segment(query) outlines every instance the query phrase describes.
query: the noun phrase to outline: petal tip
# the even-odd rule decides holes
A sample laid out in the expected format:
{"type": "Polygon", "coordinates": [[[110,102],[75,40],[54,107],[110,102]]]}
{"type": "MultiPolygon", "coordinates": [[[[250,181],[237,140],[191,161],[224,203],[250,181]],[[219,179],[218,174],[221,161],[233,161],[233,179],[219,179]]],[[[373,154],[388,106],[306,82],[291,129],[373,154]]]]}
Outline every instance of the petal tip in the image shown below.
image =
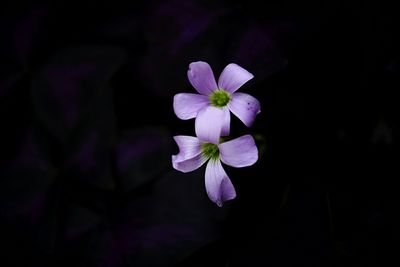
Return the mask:
{"type": "Polygon", "coordinates": [[[231,65],[236,67],[246,72],[247,72],[248,76],[248,78],[249,80],[255,77],[254,76],[254,75],[246,69],[237,64],[232,62],[233,63],[229,63],[227,66],[231,65]]]}
{"type": "Polygon", "coordinates": [[[193,87],[197,90],[200,94],[208,96],[212,92],[218,88],[215,79],[213,72],[210,66],[207,62],[201,61],[189,63],[189,67],[187,73],[188,78],[193,87]]]}
{"type": "Polygon", "coordinates": [[[231,93],[233,93],[250,80],[255,76],[242,67],[238,65],[235,63],[230,63],[225,67],[220,76],[218,82],[219,87],[224,89],[231,93]]]}

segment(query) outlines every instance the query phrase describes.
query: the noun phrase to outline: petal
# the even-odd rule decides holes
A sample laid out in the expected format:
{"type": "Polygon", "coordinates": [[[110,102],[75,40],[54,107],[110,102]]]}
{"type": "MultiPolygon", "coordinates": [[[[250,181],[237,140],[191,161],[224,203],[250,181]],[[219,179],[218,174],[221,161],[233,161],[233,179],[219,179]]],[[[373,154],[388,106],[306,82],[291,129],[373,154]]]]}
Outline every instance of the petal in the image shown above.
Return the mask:
{"type": "Polygon", "coordinates": [[[224,108],[223,111],[224,112],[223,117],[223,121],[221,133],[221,136],[228,136],[230,133],[230,113],[229,108],[224,108]]]}
{"type": "Polygon", "coordinates": [[[205,175],[205,184],[207,193],[210,199],[220,207],[222,206],[225,201],[233,199],[236,197],[236,193],[234,187],[231,182],[229,178],[225,172],[219,160],[210,160],[207,165],[205,175]]]}
{"type": "Polygon", "coordinates": [[[259,101],[255,98],[247,94],[243,93],[234,93],[233,95],[232,93],[232,98],[229,104],[229,108],[231,112],[235,115],[248,127],[250,127],[253,123],[257,114],[260,113],[260,105],[259,101]]]}
{"type": "Polygon", "coordinates": [[[199,111],[196,118],[195,125],[195,129],[197,137],[202,141],[217,144],[219,143],[223,122],[224,117],[224,113],[223,109],[218,108],[209,106],[199,111]]]}
{"type": "Polygon", "coordinates": [[[173,105],[174,111],[178,118],[185,120],[193,118],[195,118],[200,110],[209,104],[209,101],[207,96],[197,94],[183,93],[179,93],[181,94],[177,94],[174,96],[173,105]]]}
{"type": "Polygon", "coordinates": [[[232,63],[225,67],[219,78],[218,85],[220,89],[223,89],[231,93],[232,93],[239,89],[241,86],[254,77],[251,73],[236,64],[232,63]]]}
{"type": "Polygon", "coordinates": [[[174,136],[174,140],[175,140],[179,148],[179,154],[176,155],[174,161],[178,162],[193,158],[201,153],[201,143],[198,138],[190,136],[174,136]]]}
{"type": "Polygon", "coordinates": [[[222,162],[230,166],[239,168],[249,166],[254,164],[258,159],[258,152],[257,147],[253,138],[251,135],[245,135],[238,138],[219,144],[220,158],[222,162]]]}
{"type": "Polygon", "coordinates": [[[197,169],[203,165],[207,160],[208,159],[201,154],[200,154],[192,158],[182,161],[177,157],[179,156],[172,156],[172,160],[173,168],[179,171],[186,173],[186,172],[190,172],[197,169]]]}
{"type": "Polygon", "coordinates": [[[192,85],[200,94],[209,96],[208,95],[218,88],[215,80],[213,72],[209,64],[205,62],[199,61],[190,64],[189,67],[187,74],[189,80],[192,85]]]}

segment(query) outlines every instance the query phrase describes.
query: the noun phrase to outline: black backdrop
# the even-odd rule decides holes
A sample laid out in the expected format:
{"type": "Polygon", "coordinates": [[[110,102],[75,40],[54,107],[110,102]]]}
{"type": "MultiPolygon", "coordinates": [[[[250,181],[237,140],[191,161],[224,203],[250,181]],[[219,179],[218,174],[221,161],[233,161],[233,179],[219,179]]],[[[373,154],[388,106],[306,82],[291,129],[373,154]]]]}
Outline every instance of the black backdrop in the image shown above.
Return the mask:
{"type": "Polygon", "coordinates": [[[1,124],[0,213],[0,266],[385,266],[398,264],[398,191],[395,181],[399,177],[394,158],[397,145],[396,92],[400,84],[398,13],[394,7],[381,1],[244,1],[150,1],[120,5],[115,1],[97,1],[2,4],[0,11],[0,120],[1,124]],[[189,63],[198,60],[208,61],[217,77],[225,65],[234,61],[254,74],[255,78],[240,90],[259,98],[262,110],[252,128],[246,128],[235,118],[232,122],[232,137],[250,133],[257,137],[261,157],[253,167],[240,169],[225,167],[239,195],[220,209],[207,198],[204,186],[204,167],[187,175],[177,172],[171,167],[171,155],[179,151],[171,136],[181,134],[194,135],[193,120],[181,121],[173,114],[172,99],[177,92],[194,92],[187,79],[186,73],[189,63]]]}

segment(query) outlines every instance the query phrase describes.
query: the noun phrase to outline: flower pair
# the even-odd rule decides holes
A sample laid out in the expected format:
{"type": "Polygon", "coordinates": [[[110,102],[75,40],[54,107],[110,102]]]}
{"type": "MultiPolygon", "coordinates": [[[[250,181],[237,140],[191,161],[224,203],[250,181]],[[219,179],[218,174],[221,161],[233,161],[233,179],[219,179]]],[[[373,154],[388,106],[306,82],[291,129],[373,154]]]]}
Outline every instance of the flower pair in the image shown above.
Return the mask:
{"type": "Polygon", "coordinates": [[[221,162],[227,165],[238,168],[253,165],[258,159],[258,150],[251,135],[245,135],[229,141],[224,141],[224,136],[228,136],[230,132],[230,111],[236,116],[248,127],[252,125],[256,116],[260,111],[260,105],[257,99],[245,93],[235,93],[241,86],[254,77],[251,73],[237,65],[232,63],[226,66],[220,76],[217,84],[210,66],[205,62],[198,61],[189,64],[188,77],[189,81],[199,94],[182,93],[175,95],[173,105],[175,114],[181,119],[185,120],[195,118],[195,131],[197,137],[185,136],[175,136],[174,138],[179,148],[179,153],[172,156],[173,167],[177,170],[184,172],[189,172],[198,168],[208,161],[205,176],[205,184],[208,197],[220,207],[226,201],[236,197],[236,192],[229,178],[223,168],[221,162]]]}

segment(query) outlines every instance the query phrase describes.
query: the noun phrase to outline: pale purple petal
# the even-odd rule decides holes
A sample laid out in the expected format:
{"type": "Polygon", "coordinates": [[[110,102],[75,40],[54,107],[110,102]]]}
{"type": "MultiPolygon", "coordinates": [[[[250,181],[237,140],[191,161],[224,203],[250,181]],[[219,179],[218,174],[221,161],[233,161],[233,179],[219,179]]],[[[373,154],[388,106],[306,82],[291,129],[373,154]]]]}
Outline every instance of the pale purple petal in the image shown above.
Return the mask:
{"type": "Polygon", "coordinates": [[[174,136],[174,140],[175,140],[179,148],[179,153],[175,156],[174,157],[174,161],[178,162],[193,158],[201,153],[201,143],[198,138],[190,136],[185,136],[179,135],[181,136],[174,136]]]}
{"type": "Polygon", "coordinates": [[[236,194],[234,187],[231,182],[229,178],[225,172],[219,160],[210,160],[207,165],[205,175],[205,184],[207,193],[210,199],[214,202],[220,207],[222,206],[224,202],[235,198],[236,194]]]}
{"type": "Polygon", "coordinates": [[[231,93],[232,93],[239,89],[241,86],[254,77],[251,73],[236,64],[232,63],[225,67],[219,78],[218,85],[220,89],[223,89],[231,93]]]}
{"type": "Polygon", "coordinates": [[[181,94],[177,94],[174,96],[173,105],[174,111],[178,118],[185,120],[193,118],[195,118],[200,110],[208,105],[209,103],[208,97],[203,95],[186,93],[179,93],[181,94]]]}
{"type": "Polygon", "coordinates": [[[172,158],[173,168],[179,171],[186,173],[186,172],[190,172],[197,169],[203,165],[207,160],[202,154],[200,154],[192,158],[182,161],[181,160],[178,156],[174,156],[173,154],[172,158]]]}
{"type": "Polygon", "coordinates": [[[187,74],[189,80],[192,85],[200,94],[208,96],[209,94],[218,88],[215,80],[213,72],[209,64],[205,62],[199,61],[190,64],[189,67],[187,74]]]}
{"type": "Polygon", "coordinates": [[[258,152],[257,147],[253,138],[251,135],[245,135],[238,138],[219,144],[220,158],[222,162],[230,166],[239,168],[249,166],[254,164],[258,159],[258,152]]]}
{"type": "Polygon", "coordinates": [[[219,143],[223,122],[224,117],[224,113],[223,109],[218,108],[209,106],[199,111],[195,121],[195,131],[198,138],[202,141],[217,144],[219,143]]]}
{"type": "Polygon", "coordinates": [[[229,108],[232,113],[236,116],[248,127],[250,127],[253,123],[255,119],[257,114],[260,113],[260,104],[258,100],[250,95],[243,93],[234,93],[233,95],[232,93],[232,98],[229,104],[229,108]]]}
{"type": "Polygon", "coordinates": [[[230,113],[229,108],[226,107],[224,108],[223,109],[224,114],[222,128],[221,132],[221,136],[228,136],[230,133],[230,113]]]}

